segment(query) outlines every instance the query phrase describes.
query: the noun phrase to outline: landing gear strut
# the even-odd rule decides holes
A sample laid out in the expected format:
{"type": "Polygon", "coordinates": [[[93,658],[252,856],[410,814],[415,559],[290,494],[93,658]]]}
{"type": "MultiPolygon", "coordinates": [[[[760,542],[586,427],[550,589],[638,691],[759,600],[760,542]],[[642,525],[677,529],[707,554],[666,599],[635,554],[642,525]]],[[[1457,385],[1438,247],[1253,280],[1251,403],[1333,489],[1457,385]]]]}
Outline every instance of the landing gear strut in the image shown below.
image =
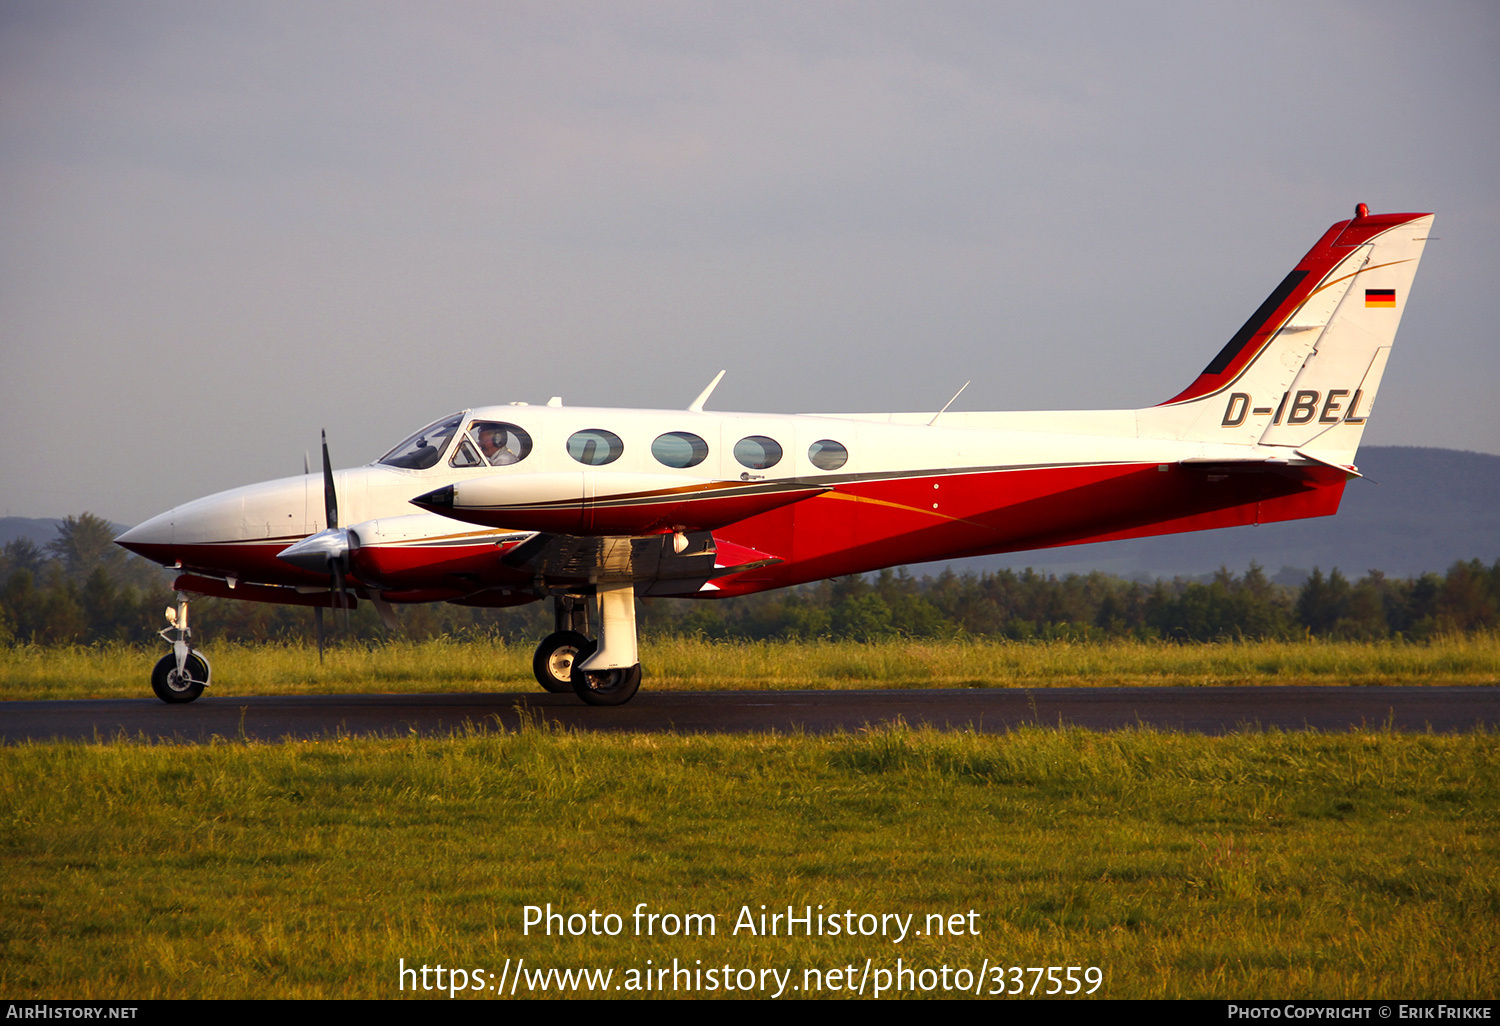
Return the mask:
{"type": "Polygon", "coordinates": [[[598,706],[617,706],[628,702],[638,690],[641,678],[636,635],[634,586],[632,580],[598,582],[595,596],[600,638],[588,651],[581,650],[573,663],[571,675],[573,690],[587,704],[598,706]]]}
{"type": "Polygon", "coordinates": [[[188,601],[179,594],[178,606],[166,608],[166,618],[169,626],[160,632],[160,636],[172,645],[173,651],[160,659],[152,671],[151,680],[153,692],[164,702],[174,704],[191,702],[198,698],[210,683],[211,669],[207,660],[191,646],[191,630],[188,625],[188,601]]]}

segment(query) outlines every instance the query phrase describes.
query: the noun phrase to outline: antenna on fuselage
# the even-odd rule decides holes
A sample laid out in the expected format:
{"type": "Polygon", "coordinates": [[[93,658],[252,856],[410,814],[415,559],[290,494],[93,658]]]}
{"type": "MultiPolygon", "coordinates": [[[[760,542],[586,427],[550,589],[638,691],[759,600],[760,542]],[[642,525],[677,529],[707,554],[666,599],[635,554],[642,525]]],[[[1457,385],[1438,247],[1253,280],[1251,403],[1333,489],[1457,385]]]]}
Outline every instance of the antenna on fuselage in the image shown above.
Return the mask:
{"type": "Polygon", "coordinates": [[[725,375],[726,370],[721,370],[687,408],[687,412],[703,412],[704,404],[725,375]]]}
{"type": "Polygon", "coordinates": [[[931,421],[929,421],[928,426],[935,426],[939,418],[953,403],[962,393],[972,381],[966,381],[947,403],[935,414],[931,421]]]}

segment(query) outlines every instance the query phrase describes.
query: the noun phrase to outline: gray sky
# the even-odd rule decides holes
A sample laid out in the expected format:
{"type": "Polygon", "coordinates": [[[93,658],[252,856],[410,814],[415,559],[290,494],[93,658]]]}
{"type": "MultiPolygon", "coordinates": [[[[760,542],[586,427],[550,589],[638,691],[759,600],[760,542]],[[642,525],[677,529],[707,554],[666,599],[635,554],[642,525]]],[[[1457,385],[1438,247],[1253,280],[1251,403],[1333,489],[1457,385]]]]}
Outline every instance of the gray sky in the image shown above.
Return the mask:
{"type": "Polygon", "coordinates": [[[730,370],[710,408],[806,412],[936,408],[971,377],[958,409],[1133,407],[1168,399],[1198,372],[1325,229],[1364,200],[1375,211],[1434,211],[1439,215],[1365,442],[1499,451],[1500,5],[1477,3],[584,3],[0,3],[0,425],[0,514],[52,517],[89,510],[128,524],[208,492],[296,472],[326,425],[336,465],[365,463],[425,422],[464,406],[562,395],[567,404],[684,407],[721,366],[730,370]]]}

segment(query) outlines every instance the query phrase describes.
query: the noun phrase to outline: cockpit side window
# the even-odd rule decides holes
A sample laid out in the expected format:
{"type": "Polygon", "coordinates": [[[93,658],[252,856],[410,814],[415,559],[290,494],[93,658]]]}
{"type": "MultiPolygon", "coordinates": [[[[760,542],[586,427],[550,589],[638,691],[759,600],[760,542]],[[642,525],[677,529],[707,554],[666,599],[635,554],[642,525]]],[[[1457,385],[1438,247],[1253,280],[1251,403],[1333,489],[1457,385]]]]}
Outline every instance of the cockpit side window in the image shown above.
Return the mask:
{"type": "Polygon", "coordinates": [[[521,462],[530,454],[533,444],[530,435],[518,425],[504,422],[476,421],[468,429],[467,436],[484,460],[491,466],[507,466],[521,462]]]}
{"type": "Polygon", "coordinates": [[[479,455],[474,446],[468,439],[460,440],[459,445],[455,448],[454,453],[450,460],[450,465],[459,468],[468,468],[484,466],[484,462],[479,455]]]}
{"type": "Polygon", "coordinates": [[[408,438],[385,455],[378,462],[384,465],[406,469],[425,470],[437,464],[459,426],[462,418],[461,414],[434,422],[408,438]]]}

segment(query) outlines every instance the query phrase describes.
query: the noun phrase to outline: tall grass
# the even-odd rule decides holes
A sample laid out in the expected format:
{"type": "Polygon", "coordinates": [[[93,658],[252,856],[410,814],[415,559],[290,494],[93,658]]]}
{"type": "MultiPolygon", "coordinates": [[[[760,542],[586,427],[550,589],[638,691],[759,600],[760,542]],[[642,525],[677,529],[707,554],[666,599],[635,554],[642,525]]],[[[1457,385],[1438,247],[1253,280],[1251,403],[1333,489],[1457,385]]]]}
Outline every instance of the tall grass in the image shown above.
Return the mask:
{"type": "MultiPolygon", "coordinates": [[[[1184,645],[1123,640],[1097,642],[964,640],[915,640],[716,643],[698,638],[665,638],[643,641],[641,649],[649,689],[788,689],[1102,686],[1264,684],[1492,684],[1500,682],[1500,634],[1448,636],[1428,642],[1374,641],[1225,642],[1184,645]]],[[[296,644],[217,644],[205,650],[214,670],[214,695],[374,692],[532,691],[531,648],[490,640],[460,641],[445,638],[418,642],[394,640],[373,645],[333,645],[321,665],[314,647],[296,644]]],[[[0,699],[143,696],[150,668],[166,649],[104,645],[0,648],[0,699]]]]}

